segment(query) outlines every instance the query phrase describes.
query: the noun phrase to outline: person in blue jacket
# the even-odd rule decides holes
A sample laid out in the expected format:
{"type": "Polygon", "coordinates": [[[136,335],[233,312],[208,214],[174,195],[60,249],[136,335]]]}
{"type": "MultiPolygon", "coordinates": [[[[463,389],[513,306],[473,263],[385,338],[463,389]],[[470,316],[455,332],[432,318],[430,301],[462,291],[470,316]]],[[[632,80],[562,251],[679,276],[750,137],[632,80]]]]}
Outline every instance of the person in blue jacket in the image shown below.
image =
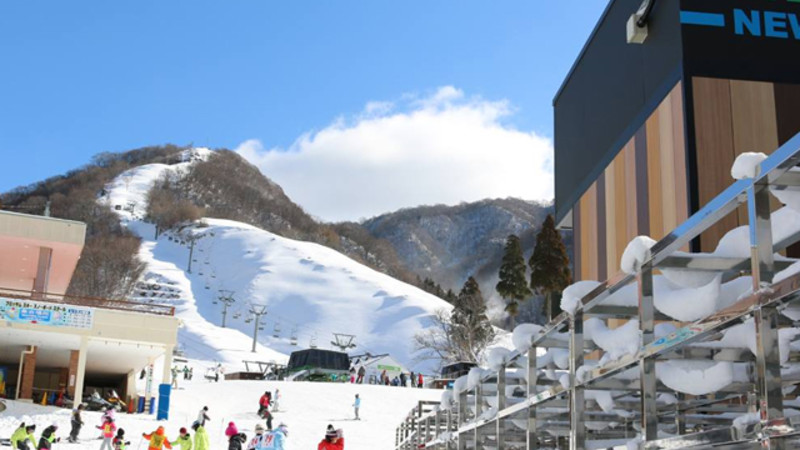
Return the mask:
{"type": "Polygon", "coordinates": [[[355,400],[353,405],[355,414],[355,420],[360,420],[359,414],[359,410],[361,405],[361,400],[358,393],[355,396],[355,400]]]}

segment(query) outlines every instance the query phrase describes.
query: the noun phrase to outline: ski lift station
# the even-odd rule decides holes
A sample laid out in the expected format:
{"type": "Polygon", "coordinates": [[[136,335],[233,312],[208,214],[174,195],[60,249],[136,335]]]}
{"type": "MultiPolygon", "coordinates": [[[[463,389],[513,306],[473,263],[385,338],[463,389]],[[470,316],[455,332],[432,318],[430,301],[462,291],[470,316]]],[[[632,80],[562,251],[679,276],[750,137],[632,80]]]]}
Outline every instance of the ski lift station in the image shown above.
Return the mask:
{"type": "Polygon", "coordinates": [[[490,350],[486,365],[458,378],[437,404],[420,403],[396,429],[396,448],[475,449],[781,449],[800,448],[800,150],[800,5],[795,0],[611,0],[554,99],[555,193],[556,222],[574,238],[573,283],[561,293],[562,312],[544,325],[522,324],[514,330],[513,349],[490,350]]]}
{"type": "Polygon", "coordinates": [[[171,307],[153,304],[142,304],[119,299],[84,298],[65,295],[83,249],[86,226],[79,222],[0,211],[0,396],[38,402],[50,402],[56,395],[82,399],[96,391],[104,394],[111,389],[128,399],[136,395],[135,381],[141,370],[159,359],[164,360],[163,380],[168,380],[173,350],[176,345],[179,322],[171,307]]]}

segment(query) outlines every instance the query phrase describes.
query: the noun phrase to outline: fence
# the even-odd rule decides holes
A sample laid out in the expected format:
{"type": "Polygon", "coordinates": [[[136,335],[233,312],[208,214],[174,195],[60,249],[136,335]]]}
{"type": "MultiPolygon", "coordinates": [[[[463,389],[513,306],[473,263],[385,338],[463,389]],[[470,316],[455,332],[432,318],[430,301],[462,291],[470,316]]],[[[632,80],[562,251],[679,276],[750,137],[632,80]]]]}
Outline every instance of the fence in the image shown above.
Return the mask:
{"type": "Polygon", "coordinates": [[[160,304],[135,302],[123,299],[108,299],[78,296],[11,289],[0,287],[0,297],[29,300],[42,302],[66,304],[71,305],[115,310],[136,312],[170,316],[174,315],[174,307],[160,304]]]}
{"type": "Polygon", "coordinates": [[[800,216],[770,211],[770,193],[800,191],[800,173],[792,170],[800,161],[800,135],[796,136],[762,162],[757,177],[737,181],[651,248],[634,273],[614,276],[582,297],[575,311],[562,313],[532,337],[527,352],[514,351],[499,365],[475,378],[457,382],[452,401],[448,398],[429,413],[405,420],[398,430],[397,449],[407,449],[411,440],[419,448],[463,449],[606,448],[632,446],[647,449],[692,448],[800,448],[800,389],[800,332],[795,321],[800,319],[800,270],[793,259],[775,255],[800,240],[800,216]],[[740,232],[749,252],[686,253],[681,251],[703,232],[742,206],[747,208],[748,225],[740,232]],[[714,297],[719,305],[699,319],[681,321],[662,312],[670,306],[665,303],[693,305],[680,295],[704,302],[714,297]],[[702,295],[690,289],[664,288],[666,274],[718,278],[718,291],[702,295]],[[620,336],[622,327],[633,328],[633,351],[617,352],[600,337],[620,336]],[[440,427],[443,414],[450,420],[443,432],[440,427]],[[779,280],[775,280],[776,273],[788,269],[779,280]]]}

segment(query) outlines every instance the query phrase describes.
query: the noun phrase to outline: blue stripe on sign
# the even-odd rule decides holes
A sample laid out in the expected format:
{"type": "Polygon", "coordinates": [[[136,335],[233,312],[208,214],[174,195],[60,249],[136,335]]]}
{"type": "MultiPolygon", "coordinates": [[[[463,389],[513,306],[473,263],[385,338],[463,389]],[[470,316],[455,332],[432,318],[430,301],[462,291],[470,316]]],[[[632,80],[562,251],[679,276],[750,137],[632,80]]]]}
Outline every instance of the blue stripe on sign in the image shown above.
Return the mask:
{"type": "Polygon", "coordinates": [[[687,11],[680,11],[681,24],[709,26],[720,27],[725,27],[725,18],[724,14],[687,11]]]}

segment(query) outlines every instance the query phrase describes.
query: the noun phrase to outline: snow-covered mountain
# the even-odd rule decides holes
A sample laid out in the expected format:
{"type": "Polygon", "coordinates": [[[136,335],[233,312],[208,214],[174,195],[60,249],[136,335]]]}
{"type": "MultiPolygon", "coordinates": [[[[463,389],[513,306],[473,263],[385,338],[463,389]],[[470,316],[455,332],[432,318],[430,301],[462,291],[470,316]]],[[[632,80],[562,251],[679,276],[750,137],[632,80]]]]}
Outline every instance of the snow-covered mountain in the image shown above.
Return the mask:
{"type": "MultiPolygon", "coordinates": [[[[502,304],[495,290],[505,240],[511,234],[520,235],[526,257],[531,256],[535,242],[535,235],[547,214],[553,212],[550,205],[510,198],[479,201],[452,206],[438,205],[403,209],[367,220],[363,224],[375,237],[389,241],[404,264],[412,271],[423,277],[429,277],[446,289],[458,290],[469,276],[474,276],[480,284],[483,295],[502,312],[502,304]]],[[[568,249],[572,242],[567,241],[568,249]]],[[[526,320],[535,320],[531,316],[526,320]]]]}
{"type": "Polygon", "coordinates": [[[101,200],[117,211],[123,224],[142,238],[140,258],[147,263],[147,268],[135,292],[135,300],[174,304],[177,316],[185,323],[178,336],[188,356],[208,360],[220,360],[239,365],[242,360],[284,360],[291,351],[313,345],[329,349],[335,333],[355,335],[356,352],[389,353],[411,368],[433,370],[435,363],[417,364],[414,357],[413,336],[428,325],[428,317],[438,309],[449,309],[450,305],[435,296],[369,268],[327,247],[312,243],[288,239],[247,224],[228,220],[209,218],[155,237],[155,226],[144,221],[148,191],[156,180],[169,172],[181,176],[191,165],[208,158],[211,152],[204,149],[195,149],[185,154],[185,162],[173,165],[157,164],[143,165],[124,172],[109,185],[101,200]],[[245,322],[253,305],[264,305],[268,310],[259,327],[257,355],[250,353],[253,332],[257,324],[245,322]],[[214,303],[217,297],[230,290],[236,302],[228,309],[227,328],[221,328],[222,302],[214,303]]]}

